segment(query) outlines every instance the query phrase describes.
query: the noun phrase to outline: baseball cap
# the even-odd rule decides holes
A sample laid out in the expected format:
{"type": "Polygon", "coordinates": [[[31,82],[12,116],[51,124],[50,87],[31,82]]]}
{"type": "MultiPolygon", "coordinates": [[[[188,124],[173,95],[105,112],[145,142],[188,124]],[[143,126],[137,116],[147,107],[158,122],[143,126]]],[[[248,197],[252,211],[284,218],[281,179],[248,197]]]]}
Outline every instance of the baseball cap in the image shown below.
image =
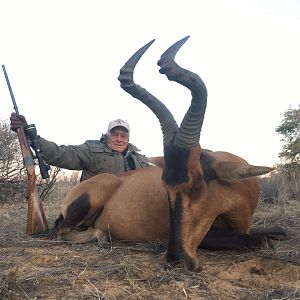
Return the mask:
{"type": "Polygon", "coordinates": [[[117,127],[121,126],[119,127],[124,127],[128,132],[129,135],[130,131],[130,127],[128,123],[128,122],[125,121],[121,119],[117,119],[115,120],[114,120],[110,122],[109,121],[107,132],[109,133],[113,128],[117,127]]]}

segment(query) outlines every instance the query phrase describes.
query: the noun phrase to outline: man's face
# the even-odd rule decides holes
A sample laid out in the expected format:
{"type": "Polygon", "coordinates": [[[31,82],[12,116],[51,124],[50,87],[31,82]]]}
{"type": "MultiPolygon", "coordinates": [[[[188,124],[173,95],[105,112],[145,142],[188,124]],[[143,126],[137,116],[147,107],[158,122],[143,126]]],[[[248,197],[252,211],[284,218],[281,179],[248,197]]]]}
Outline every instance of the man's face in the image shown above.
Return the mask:
{"type": "Polygon", "coordinates": [[[112,129],[108,135],[108,143],[114,151],[120,152],[121,153],[122,152],[127,148],[129,140],[129,135],[127,131],[124,127],[116,127],[112,129]]]}

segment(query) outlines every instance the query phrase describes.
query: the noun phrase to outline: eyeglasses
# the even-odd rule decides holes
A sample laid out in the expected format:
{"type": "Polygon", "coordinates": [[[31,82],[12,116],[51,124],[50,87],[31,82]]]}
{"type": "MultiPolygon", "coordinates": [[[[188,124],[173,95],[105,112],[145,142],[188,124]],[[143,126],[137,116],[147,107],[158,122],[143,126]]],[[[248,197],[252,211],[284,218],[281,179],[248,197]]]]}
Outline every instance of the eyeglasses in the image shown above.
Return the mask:
{"type": "Polygon", "coordinates": [[[122,132],[113,132],[111,133],[110,133],[109,137],[113,140],[119,139],[124,140],[128,140],[129,138],[129,137],[128,133],[122,132]]]}

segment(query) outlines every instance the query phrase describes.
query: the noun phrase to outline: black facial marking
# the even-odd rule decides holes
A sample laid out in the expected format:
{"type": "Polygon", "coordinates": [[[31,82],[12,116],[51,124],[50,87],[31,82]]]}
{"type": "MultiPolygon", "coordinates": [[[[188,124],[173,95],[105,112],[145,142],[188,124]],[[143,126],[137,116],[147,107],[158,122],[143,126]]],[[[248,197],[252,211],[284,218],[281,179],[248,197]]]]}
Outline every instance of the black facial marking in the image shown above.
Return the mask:
{"type": "Polygon", "coordinates": [[[164,147],[164,152],[165,164],[162,177],[166,184],[173,186],[177,184],[183,183],[188,181],[188,164],[189,150],[177,146],[173,144],[164,147]]]}
{"type": "Polygon", "coordinates": [[[209,152],[204,150],[205,151],[201,151],[200,158],[200,160],[204,176],[204,179],[207,183],[213,180],[217,180],[218,178],[218,177],[215,171],[212,167],[213,158],[209,156],[209,152]]]}
{"type": "Polygon", "coordinates": [[[176,198],[173,207],[170,198],[168,193],[168,195],[170,214],[170,220],[169,239],[168,248],[166,256],[166,259],[168,263],[174,262],[180,260],[182,257],[182,246],[181,233],[182,211],[182,197],[180,193],[176,194],[176,198]]]}

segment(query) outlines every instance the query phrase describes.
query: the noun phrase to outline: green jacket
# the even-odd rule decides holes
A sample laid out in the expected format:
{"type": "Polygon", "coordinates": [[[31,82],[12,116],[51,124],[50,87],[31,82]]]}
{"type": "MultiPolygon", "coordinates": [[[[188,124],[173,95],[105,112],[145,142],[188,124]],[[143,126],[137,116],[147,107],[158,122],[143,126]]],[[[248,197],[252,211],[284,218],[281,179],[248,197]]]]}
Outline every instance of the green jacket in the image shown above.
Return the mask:
{"type": "Polygon", "coordinates": [[[39,139],[40,144],[44,160],[51,165],[71,170],[82,170],[81,181],[101,173],[105,173],[118,174],[129,170],[142,168],[150,166],[145,156],[138,153],[139,150],[133,145],[129,143],[126,153],[118,153],[110,148],[107,143],[107,136],[104,134],[100,140],[89,140],[80,145],[60,145],[60,146],[41,137],[39,139]]]}

